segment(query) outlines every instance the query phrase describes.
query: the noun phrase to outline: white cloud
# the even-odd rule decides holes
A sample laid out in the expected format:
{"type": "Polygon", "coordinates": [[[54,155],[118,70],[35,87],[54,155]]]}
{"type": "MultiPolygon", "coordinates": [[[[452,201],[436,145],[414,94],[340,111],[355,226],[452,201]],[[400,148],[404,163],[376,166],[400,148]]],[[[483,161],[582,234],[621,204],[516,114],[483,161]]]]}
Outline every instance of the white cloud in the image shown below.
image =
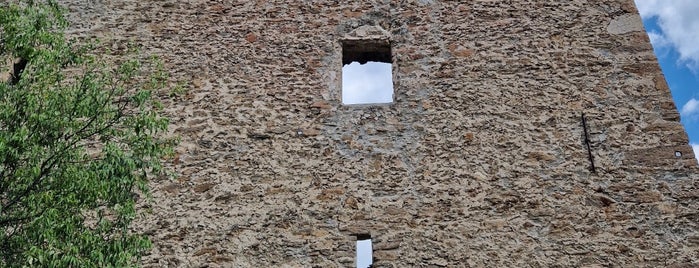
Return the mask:
{"type": "Polygon", "coordinates": [[[680,113],[681,115],[686,117],[690,117],[698,112],[699,112],[699,102],[697,99],[693,98],[686,103],[685,103],[681,109],[680,113]]]}
{"type": "Polygon", "coordinates": [[[699,71],[699,34],[699,1],[695,0],[635,0],[637,6],[641,15],[644,18],[658,17],[658,24],[662,31],[655,36],[650,35],[653,44],[666,45],[671,46],[677,50],[680,56],[680,61],[687,65],[691,69],[695,71],[699,71]]]}
{"type": "Polygon", "coordinates": [[[393,100],[393,88],[391,63],[371,62],[361,65],[355,61],[350,64],[343,66],[342,73],[342,103],[347,104],[380,103],[391,103],[393,100]]]}
{"type": "Polygon", "coordinates": [[[696,158],[698,162],[699,160],[699,144],[690,144],[692,147],[695,155],[695,159],[696,158]]]}
{"type": "Polygon", "coordinates": [[[654,32],[648,32],[649,39],[655,49],[656,48],[672,47],[672,42],[669,41],[662,33],[654,32]]]}

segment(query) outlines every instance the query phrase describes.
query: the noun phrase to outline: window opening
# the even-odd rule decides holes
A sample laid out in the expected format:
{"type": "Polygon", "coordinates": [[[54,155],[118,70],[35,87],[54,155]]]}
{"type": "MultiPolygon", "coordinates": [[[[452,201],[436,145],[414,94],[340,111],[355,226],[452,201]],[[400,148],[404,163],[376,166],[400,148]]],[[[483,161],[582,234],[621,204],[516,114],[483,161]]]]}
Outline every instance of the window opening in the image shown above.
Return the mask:
{"type": "Polygon", "coordinates": [[[364,235],[360,236],[357,236],[356,247],[356,268],[368,268],[373,267],[373,260],[372,251],[373,253],[372,244],[372,238],[368,235],[364,235]]]}
{"type": "Polygon", "coordinates": [[[383,43],[372,43],[369,41],[356,41],[347,41],[343,43],[342,91],[342,100],[343,104],[374,104],[391,103],[393,100],[393,89],[391,55],[390,45],[387,41],[383,43]]]}

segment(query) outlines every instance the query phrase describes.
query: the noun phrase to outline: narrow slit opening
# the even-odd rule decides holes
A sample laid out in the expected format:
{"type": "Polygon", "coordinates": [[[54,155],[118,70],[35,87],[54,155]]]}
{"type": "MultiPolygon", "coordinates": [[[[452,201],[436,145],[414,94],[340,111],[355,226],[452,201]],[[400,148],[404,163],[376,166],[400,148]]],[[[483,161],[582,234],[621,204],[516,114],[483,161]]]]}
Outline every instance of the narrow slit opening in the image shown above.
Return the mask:
{"type": "Polygon", "coordinates": [[[372,240],[369,235],[363,235],[361,236],[357,236],[356,247],[356,268],[368,268],[373,267],[373,257],[372,240]]]}

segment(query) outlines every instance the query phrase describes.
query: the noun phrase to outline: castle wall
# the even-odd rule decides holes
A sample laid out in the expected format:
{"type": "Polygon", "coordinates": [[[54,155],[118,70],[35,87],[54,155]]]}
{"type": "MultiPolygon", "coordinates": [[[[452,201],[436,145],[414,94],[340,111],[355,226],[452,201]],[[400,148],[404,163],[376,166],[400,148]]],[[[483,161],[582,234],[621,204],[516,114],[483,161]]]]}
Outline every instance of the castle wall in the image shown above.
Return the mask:
{"type": "Polygon", "coordinates": [[[670,94],[632,0],[504,1],[446,1],[424,0],[386,1],[206,1],[60,0],[71,9],[72,36],[103,38],[103,44],[118,52],[131,40],[146,52],[160,56],[176,81],[186,81],[187,94],[162,94],[166,112],[172,119],[171,133],[182,137],[174,167],[180,175],[177,180],[156,179],[151,183],[155,203],[148,205],[152,210],[134,227],[149,234],[155,246],[143,262],[146,267],[235,266],[266,267],[353,267],[355,235],[371,234],[374,244],[375,265],[383,267],[540,266],[669,266],[699,262],[699,188],[697,165],[670,94]],[[379,26],[389,32],[393,56],[394,103],[387,105],[343,106],[340,101],[342,55],[340,39],[363,25],[379,26]],[[582,114],[586,120],[590,151],[585,141],[582,114]]]}

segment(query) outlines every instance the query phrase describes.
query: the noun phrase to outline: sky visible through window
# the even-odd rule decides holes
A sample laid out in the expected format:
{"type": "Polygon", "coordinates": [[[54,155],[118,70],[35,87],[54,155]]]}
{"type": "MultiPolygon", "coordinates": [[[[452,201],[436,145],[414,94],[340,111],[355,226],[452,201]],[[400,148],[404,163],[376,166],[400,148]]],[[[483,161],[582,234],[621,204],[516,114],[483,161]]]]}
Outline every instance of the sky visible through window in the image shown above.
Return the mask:
{"type": "Polygon", "coordinates": [[[681,115],[681,120],[689,137],[690,143],[699,161],[699,44],[699,5],[699,0],[634,0],[637,6],[659,62],[672,93],[673,99],[681,115]]]}
{"type": "Polygon", "coordinates": [[[356,62],[343,66],[342,73],[342,100],[343,104],[366,104],[389,103],[393,102],[393,92],[392,71],[390,63],[374,62],[369,61],[365,64],[360,64],[356,62]]]}
{"type": "Polygon", "coordinates": [[[372,244],[371,239],[367,239],[365,240],[357,240],[357,252],[356,260],[357,268],[365,268],[372,264],[372,244]]]}

